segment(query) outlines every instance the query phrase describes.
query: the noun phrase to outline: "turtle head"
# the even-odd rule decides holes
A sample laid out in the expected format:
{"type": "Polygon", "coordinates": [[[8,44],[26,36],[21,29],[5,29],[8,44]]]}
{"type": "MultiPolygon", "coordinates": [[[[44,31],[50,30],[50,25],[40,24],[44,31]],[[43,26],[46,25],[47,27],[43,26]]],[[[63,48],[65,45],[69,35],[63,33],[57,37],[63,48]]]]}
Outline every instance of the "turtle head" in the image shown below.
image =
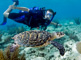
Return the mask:
{"type": "Polygon", "coordinates": [[[60,39],[58,38],[64,37],[65,34],[62,32],[54,32],[53,34],[55,38],[56,39],[60,39]]]}

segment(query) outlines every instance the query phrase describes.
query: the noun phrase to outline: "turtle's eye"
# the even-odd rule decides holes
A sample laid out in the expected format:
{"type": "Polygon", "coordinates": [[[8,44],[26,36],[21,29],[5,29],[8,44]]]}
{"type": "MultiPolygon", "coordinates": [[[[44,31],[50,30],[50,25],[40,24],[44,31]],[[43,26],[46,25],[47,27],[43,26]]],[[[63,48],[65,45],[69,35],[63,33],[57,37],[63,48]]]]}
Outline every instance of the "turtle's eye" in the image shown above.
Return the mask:
{"type": "Polygon", "coordinates": [[[60,32],[60,35],[64,35],[64,33],[62,32],[60,32]]]}
{"type": "Polygon", "coordinates": [[[64,35],[62,34],[64,33],[60,32],[61,35],[64,35]]]}

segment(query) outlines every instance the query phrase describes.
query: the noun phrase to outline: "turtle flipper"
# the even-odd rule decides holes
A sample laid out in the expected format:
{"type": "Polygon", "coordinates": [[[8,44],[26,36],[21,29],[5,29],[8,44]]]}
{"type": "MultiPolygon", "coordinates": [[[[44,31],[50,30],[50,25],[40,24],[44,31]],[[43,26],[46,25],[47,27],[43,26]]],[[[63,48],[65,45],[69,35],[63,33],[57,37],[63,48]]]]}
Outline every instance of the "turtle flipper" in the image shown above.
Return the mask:
{"type": "Polygon", "coordinates": [[[51,41],[50,43],[57,48],[62,56],[65,54],[65,50],[63,46],[60,44],[54,41],[51,41]]]}

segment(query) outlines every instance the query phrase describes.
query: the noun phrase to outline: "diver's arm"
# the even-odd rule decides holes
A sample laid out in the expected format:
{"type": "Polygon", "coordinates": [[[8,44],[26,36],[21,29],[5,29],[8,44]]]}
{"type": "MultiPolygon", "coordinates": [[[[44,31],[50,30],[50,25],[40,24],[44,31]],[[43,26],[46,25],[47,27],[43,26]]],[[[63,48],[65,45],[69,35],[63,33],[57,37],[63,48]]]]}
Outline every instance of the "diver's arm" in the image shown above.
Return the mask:
{"type": "Polygon", "coordinates": [[[54,22],[49,23],[52,25],[56,25],[61,27],[63,25],[59,24],[58,24],[54,22]]]}
{"type": "Polygon", "coordinates": [[[30,9],[25,7],[21,7],[13,6],[12,10],[13,9],[17,9],[29,12],[30,9]]]}

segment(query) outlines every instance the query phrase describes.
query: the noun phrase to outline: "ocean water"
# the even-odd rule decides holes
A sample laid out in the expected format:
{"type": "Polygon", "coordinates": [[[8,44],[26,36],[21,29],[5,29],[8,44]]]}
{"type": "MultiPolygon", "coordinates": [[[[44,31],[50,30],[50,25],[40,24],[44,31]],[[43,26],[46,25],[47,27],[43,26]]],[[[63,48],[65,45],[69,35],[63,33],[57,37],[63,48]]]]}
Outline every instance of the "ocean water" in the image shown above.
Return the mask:
{"type": "MultiPolygon", "coordinates": [[[[19,5],[17,6],[21,7],[25,7],[30,8],[35,6],[38,7],[45,7],[47,9],[54,9],[52,10],[56,12],[56,14],[54,18],[53,17],[53,22],[56,22],[62,25],[61,27],[57,27],[52,25],[49,25],[46,30],[46,31],[51,32],[58,31],[62,32],[60,31],[64,32],[65,35],[64,38],[59,39],[55,40],[60,43],[64,46],[66,51],[65,50],[65,54],[64,56],[60,56],[60,55],[57,49],[55,48],[51,45],[45,46],[47,47],[39,48],[24,48],[26,49],[21,48],[21,52],[19,53],[23,54],[21,53],[25,51],[26,52],[25,56],[26,54],[26,59],[31,60],[40,60],[38,59],[43,60],[69,60],[67,59],[72,60],[81,60],[80,56],[81,58],[81,56],[78,52],[76,48],[76,43],[81,41],[81,0],[19,0],[19,5]],[[34,53],[31,52],[34,51],[34,53]]],[[[12,37],[16,34],[20,33],[24,31],[29,31],[30,29],[30,28],[23,24],[19,23],[16,22],[8,18],[7,19],[7,23],[4,25],[0,25],[0,49],[3,49],[7,47],[8,45],[13,44],[13,40],[10,38],[12,37]]],[[[0,23],[4,22],[3,21],[3,14],[6,9],[11,5],[13,4],[12,0],[2,0],[0,3],[0,23]]],[[[12,12],[17,12],[20,10],[15,9],[17,10],[13,10],[12,12]]]]}
{"type": "MultiPolygon", "coordinates": [[[[30,1],[24,0],[25,1],[20,0],[19,2],[20,2],[19,6],[21,6],[28,7],[28,8],[36,6],[39,7],[46,7],[46,9],[54,9],[52,10],[56,11],[57,14],[56,15],[54,18],[55,19],[71,19],[79,17],[81,18],[81,11],[80,13],[81,9],[80,7],[81,5],[81,1],[79,0],[60,0],[62,1],[58,0],[50,0],[52,1],[48,0],[42,0],[44,1],[38,0],[31,0],[33,1],[29,0],[30,1]]],[[[0,7],[0,15],[1,19],[0,22],[4,21],[3,20],[3,13],[9,6],[10,5],[13,3],[12,0],[6,1],[7,0],[3,0],[2,2],[1,0],[0,7]]],[[[13,20],[12,22],[9,18],[8,21],[7,25],[8,24],[13,23],[13,20]]],[[[15,11],[16,11],[16,10],[15,9],[15,11]]],[[[1,26],[0,25],[0,27],[1,27],[1,26]]],[[[4,27],[4,26],[3,25],[3,27],[4,27]]]]}

